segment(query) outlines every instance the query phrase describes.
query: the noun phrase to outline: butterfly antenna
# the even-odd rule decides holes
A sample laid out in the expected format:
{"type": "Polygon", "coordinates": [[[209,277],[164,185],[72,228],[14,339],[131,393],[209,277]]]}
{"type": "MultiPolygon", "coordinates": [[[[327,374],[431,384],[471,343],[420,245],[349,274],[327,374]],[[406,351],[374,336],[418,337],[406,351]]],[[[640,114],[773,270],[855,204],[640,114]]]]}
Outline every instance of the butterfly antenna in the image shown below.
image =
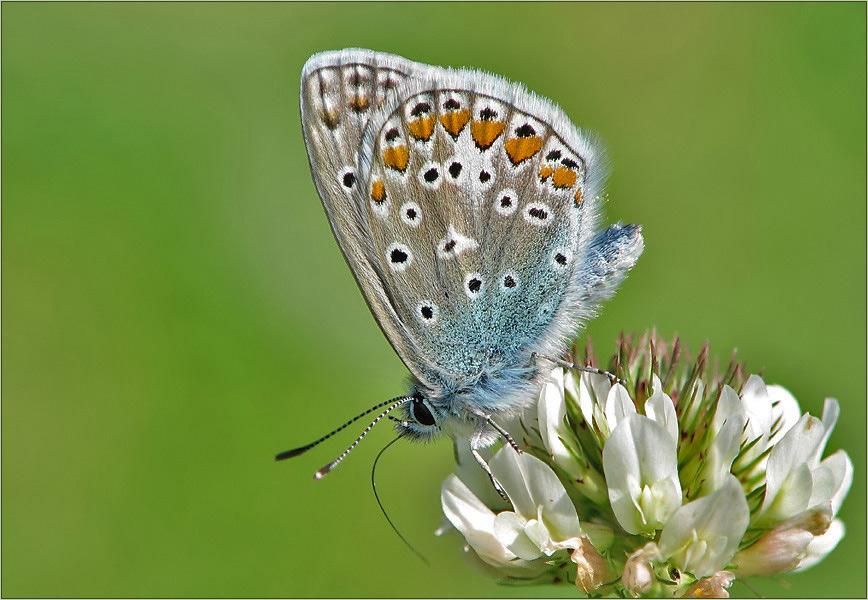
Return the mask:
{"type": "Polygon", "coordinates": [[[279,461],[300,455],[323,442],[346,428],[361,418],[391,403],[395,402],[399,398],[393,398],[374,406],[358,415],[336,429],[326,435],[311,443],[301,447],[281,452],[275,456],[275,460],[279,461]]]}
{"type": "Polygon", "coordinates": [[[375,479],[375,475],[378,462],[385,451],[404,436],[399,435],[380,450],[373,463],[371,474],[371,482],[374,495],[383,515],[394,531],[410,550],[420,558],[426,565],[430,566],[429,561],[418,551],[413,547],[397,528],[387,513],[377,491],[375,479]]]}
{"type": "Polygon", "coordinates": [[[366,428],[346,450],[338,457],[320,469],[314,474],[314,478],[319,480],[339,465],[343,460],[364,438],[373,428],[377,423],[385,417],[393,410],[406,403],[414,400],[414,396],[407,396],[394,399],[391,404],[366,427],[366,428]]]}

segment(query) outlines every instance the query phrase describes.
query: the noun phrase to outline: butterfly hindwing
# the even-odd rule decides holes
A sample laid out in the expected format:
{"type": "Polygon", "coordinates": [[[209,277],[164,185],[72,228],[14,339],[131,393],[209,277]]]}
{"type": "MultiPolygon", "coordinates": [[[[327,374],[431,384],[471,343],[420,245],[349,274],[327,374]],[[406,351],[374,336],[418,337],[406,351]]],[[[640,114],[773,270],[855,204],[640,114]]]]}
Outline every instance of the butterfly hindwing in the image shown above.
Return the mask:
{"type": "Polygon", "coordinates": [[[474,387],[477,409],[509,411],[532,381],[531,352],[559,356],[564,342],[611,292],[642,251],[639,229],[618,226],[596,233],[602,185],[606,172],[601,150],[593,138],[575,127],[556,105],[525,90],[523,86],[481,71],[444,69],[369,50],[352,49],[315,55],[304,66],[301,89],[302,122],[313,176],[336,238],[376,320],[405,364],[422,384],[447,396],[474,387]],[[485,378],[500,383],[486,389],[485,378]]]}
{"type": "Polygon", "coordinates": [[[506,368],[529,361],[531,351],[559,351],[560,338],[572,332],[584,314],[566,301],[579,280],[579,265],[589,251],[598,211],[598,193],[604,174],[598,149],[554,105],[500,78],[477,71],[455,71],[432,68],[425,77],[407,82],[370,122],[362,142],[360,172],[363,185],[355,192],[367,211],[372,247],[371,263],[377,263],[399,318],[443,378],[466,379],[495,366],[506,368]]]}
{"type": "Polygon", "coordinates": [[[335,236],[372,313],[389,341],[414,377],[412,395],[400,398],[387,411],[402,405],[406,413],[396,426],[401,434],[424,440],[440,431],[468,439],[476,450],[493,443],[504,430],[493,422],[517,417],[533,396],[542,372],[534,353],[550,357],[562,356],[568,339],[613,291],[643,250],[639,227],[619,224],[598,232],[602,185],[608,170],[596,139],[576,127],[556,105],[517,84],[481,71],[444,69],[369,50],[351,49],[314,55],[304,67],[301,85],[302,124],[313,177],[335,236]]]}

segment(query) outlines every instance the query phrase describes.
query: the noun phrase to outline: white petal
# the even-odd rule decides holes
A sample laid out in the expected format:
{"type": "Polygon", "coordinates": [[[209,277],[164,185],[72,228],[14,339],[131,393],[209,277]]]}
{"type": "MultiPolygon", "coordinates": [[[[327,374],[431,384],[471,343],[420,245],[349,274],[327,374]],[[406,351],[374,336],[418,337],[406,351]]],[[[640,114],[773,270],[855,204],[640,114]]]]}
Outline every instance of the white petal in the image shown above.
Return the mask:
{"type": "Polygon", "coordinates": [[[811,496],[812,482],[808,461],[823,437],[825,430],[821,421],[806,413],[795,426],[791,428],[770,453],[766,467],[766,488],[764,501],[760,514],[766,514],[774,503],[775,508],[767,515],[767,519],[782,520],[792,517],[807,508],[811,496]]]}
{"type": "Polygon", "coordinates": [[[764,518],[778,521],[789,518],[802,512],[808,508],[810,500],[811,492],[815,484],[813,474],[806,464],[796,465],[788,475],[771,505],[767,513],[763,513],[764,518]]]}
{"type": "Polygon", "coordinates": [[[609,378],[603,375],[592,373],[583,373],[582,377],[590,387],[596,399],[596,403],[602,407],[604,404],[612,386],[612,383],[609,378]]]}
{"type": "Polygon", "coordinates": [[[774,445],[797,423],[802,414],[799,404],[789,391],[779,385],[767,385],[766,389],[772,405],[772,414],[773,422],[780,420],[780,424],[779,428],[775,434],[769,441],[769,445],[774,445]]]}
{"type": "Polygon", "coordinates": [[[599,412],[598,408],[602,408],[605,404],[609,389],[612,386],[606,377],[583,372],[579,375],[577,400],[583,416],[587,423],[595,423],[595,416],[599,412]],[[601,378],[606,381],[600,381],[601,378]]]}
{"type": "Polygon", "coordinates": [[[828,502],[831,502],[832,515],[836,515],[851,486],[853,478],[853,467],[852,462],[845,451],[839,450],[822,461],[818,467],[812,472],[815,480],[809,506],[814,506],[828,502]],[[822,478],[824,484],[822,488],[817,484],[817,480],[822,478]]]}
{"type": "Polygon", "coordinates": [[[627,416],[636,414],[636,408],[626,389],[620,384],[615,384],[609,391],[605,404],[605,414],[610,434],[614,431],[619,423],[624,420],[627,416]]]}
{"type": "Polygon", "coordinates": [[[579,395],[579,391],[577,383],[577,377],[572,374],[574,373],[567,373],[563,378],[564,385],[566,392],[570,394],[578,402],[579,395]]]}
{"type": "Polygon", "coordinates": [[[834,519],[824,534],[815,537],[808,545],[805,558],[802,559],[795,571],[802,571],[815,565],[824,559],[838,544],[845,534],[846,530],[842,521],[838,519],[834,519]]]}
{"type": "Polygon", "coordinates": [[[743,423],[738,415],[733,415],[725,421],[723,427],[719,430],[712,443],[706,460],[702,464],[702,477],[706,480],[702,487],[704,496],[721,488],[727,479],[733,461],[738,454],[740,447],[743,428],[743,423]]]}
{"type": "Polygon", "coordinates": [[[563,519],[552,519],[551,511],[545,510],[543,506],[539,506],[537,519],[528,522],[525,528],[525,532],[538,546],[543,553],[549,556],[558,550],[578,548],[581,544],[582,535],[578,527],[574,527],[573,523],[567,522],[563,519]],[[560,529],[566,525],[569,529],[560,529]]]}
{"type": "MultiPolygon", "coordinates": [[[[529,458],[541,464],[546,471],[551,471],[546,465],[528,453],[518,453],[509,446],[503,446],[488,463],[494,476],[504,488],[517,514],[521,515],[525,520],[535,518],[537,505],[533,497],[535,492],[531,490],[531,486],[542,485],[551,482],[544,475],[538,484],[533,472],[535,468],[542,471],[536,463],[525,460],[529,458]]],[[[557,493],[557,489],[553,486],[545,491],[557,493]]]]}
{"type": "MultiPolygon", "coordinates": [[[[810,495],[805,503],[805,508],[821,505],[828,505],[831,512],[831,499],[840,484],[836,475],[829,467],[829,465],[820,465],[813,469],[806,467],[810,471],[811,479],[810,495]]],[[[838,475],[842,476],[843,472],[838,475]]]]}
{"type": "Polygon", "coordinates": [[[747,420],[747,439],[751,440],[769,434],[772,423],[772,409],[766,386],[761,377],[752,374],[744,385],[741,396],[742,404],[747,420]]]}
{"type": "Polygon", "coordinates": [[[517,556],[498,540],[494,532],[495,514],[478,499],[455,474],[450,474],[442,485],[441,502],[444,513],[454,527],[460,531],[470,546],[485,560],[493,564],[509,564],[517,556]]]}
{"type": "MultiPolygon", "coordinates": [[[[537,408],[540,433],[544,446],[549,452],[556,464],[564,468],[573,478],[581,478],[582,471],[577,464],[573,455],[562,440],[571,438],[571,433],[567,431],[564,421],[567,412],[564,391],[564,376],[561,368],[556,368],[544,381],[537,408]]],[[[573,377],[566,377],[567,380],[573,380],[573,377]]]]}
{"type": "Polygon", "coordinates": [[[738,395],[730,386],[726,385],[722,389],[720,397],[717,403],[714,416],[712,420],[711,429],[712,433],[717,434],[723,426],[725,420],[738,420],[742,425],[742,429],[747,418],[738,395]]]}
{"type": "Polygon", "coordinates": [[[729,475],[720,489],[714,493],[684,505],[675,512],[661,533],[659,547],[663,556],[672,557],[672,561],[677,567],[698,577],[704,577],[724,568],[736,552],[749,521],[750,511],[740,483],[733,475],[729,475]]]}
{"type": "Polygon", "coordinates": [[[633,414],[624,419],[612,433],[603,449],[603,467],[609,490],[610,504],[621,526],[630,533],[651,533],[662,525],[681,504],[681,489],[677,471],[676,446],[670,434],[659,424],[644,416],[633,414]]]}
{"type": "Polygon", "coordinates": [[[499,542],[508,548],[520,558],[526,560],[533,560],[542,556],[541,550],[528,536],[525,532],[526,520],[515,513],[507,511],[498,514],[494,521],[494,532],[499,542]]]}
{"type": "Polygon", "coordinates": [[[840,413],[840,408],[838,402],[833,398],[826,398],[823,409],[822,420],[825,432],[821,441],[818,445],[811,459],[811,466],[819,464],[822,454],[836,424],[840,413]]]}
{"type": "Polygon", "coordinates": [[[679,427],[676,412],[671,397],[662,391],[662,385],[658,376],[655,373],[652,377],[652,385],[653,393],[651,397],[646,400],[644,407],[646,416],[662,425],[670,434],[677,445],[679,438],[679,427]]]}
{"type": "Polygon", "coordinates": [[[543,514],[551,530],[561,536],[570,537],[579,536],[581,532],[575,507],[557,476],[547,465],[527,452],[519,454],[507,445],[499,451],[491,461],[490,466],[495,477],[501,484],[512,502],[516,512],[527,520],[538,518],[538,507],[543,507],[543,514]]]}
{"type": "Polygon", "coordinates": [[[741,578],[755,576],[768,576],[791,571],[796,567],[805,554],[808,546],[814,537],[827,529],[831,520],[830,511],[819,509],[811,509],[792,518],[778,523],[747,548],[737,553],[733,560],[737,575],[741,578]]]}

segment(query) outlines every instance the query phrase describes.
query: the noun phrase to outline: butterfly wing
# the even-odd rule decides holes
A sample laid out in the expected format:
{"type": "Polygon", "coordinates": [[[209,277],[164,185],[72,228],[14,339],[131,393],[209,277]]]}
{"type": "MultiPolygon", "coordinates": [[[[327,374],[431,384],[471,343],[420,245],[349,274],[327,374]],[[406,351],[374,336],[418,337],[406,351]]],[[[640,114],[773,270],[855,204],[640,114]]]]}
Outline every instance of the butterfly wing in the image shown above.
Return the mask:
{"type": "MultiPolygon", "coordinates": [[[[404,324],[418,349],[435,364],[432,378],[440,378],[441,387],[457,389],[481,380],[508,381],[511,371],[526,377],[531,352],[561,355],[566,339],[606,295],[605,268],[624,273],[641,253],[641,239],[636,228],[629,231],[632,254],[613,247],[613,238],[595,238],[601,189],[606,172],[600,149],[590,136],[577,129],[557,106],[502,78],[478,71],[430,68],[404,83],[367,124],[359,154],[360,186],[355,192],[367,215],[371,245],[369,259],[381,275],[398,319],[404,324]],[[588,261],[599,256],[606,257],[598,267],[589,268],[588,261]]],[[[474,394],[491,395],[488,407],[500,410],[510,406],[509,394],[518,397],[527,391],[519,386],[476,386],[474,394]]]]}
{"type": "Polygon", "coordinates": [[[314,179],[336,238],[374,316],[404,363],[425,386],[454,393],[471,386],[481,408],[504,411],[526,391],[531,352],[560,355],[565,341],[614,289],[642,251],[638,228],[616,226],[597,234],[599,196],[606,173],[601,151],[593,138],[575,127],[557,106],[513,83],[480,71],[443,69],[376,52],[354,49],[316,55],[306,63],[302,76],[301,105],[305,139],[314,179]],[[484,385],[486,379],[501,385],[484,385]]]}
{"type": "Polygon", "coordinates": [[[416,376],[424,381],[424,373],[419,367],[419,355],[412,336],[396,313],[378,264],[370,259],[375,254],[370,236],[366,206],[358,202],[354,193],[359,186],[358,153],[363,133],[370,120],[407,80],[413,78],[420,65],[397,56],[360,49],[348,49],[316,54],[308,60],[302,71],[300,101],[303,132],[314,182],[326,212],[335,237],[374,316],[386,336],[404,362],[416,376]]]}

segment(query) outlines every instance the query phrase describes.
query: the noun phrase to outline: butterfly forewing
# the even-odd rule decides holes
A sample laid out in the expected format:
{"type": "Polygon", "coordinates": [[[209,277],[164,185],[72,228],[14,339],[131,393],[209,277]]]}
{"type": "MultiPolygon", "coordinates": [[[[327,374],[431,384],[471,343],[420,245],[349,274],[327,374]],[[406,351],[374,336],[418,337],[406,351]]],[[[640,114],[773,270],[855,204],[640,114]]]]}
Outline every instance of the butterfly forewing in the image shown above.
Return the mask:
{"type": "Polygon", "coordinates": [[[395,349],[414,374],[424,381],[424,374],[415,367],[424,360],[413,361],[409,357],[415,354],[414,342],[393,308],[393,299],[383,282],[379,264],[371,261],[372,243],[365,206],[358,201],[356,192],[360,185],[358,153],[365,128],[389,98],[395,96],[399,87],[414,75],[418,65],[401,57],[359,49],[319,53],[310,58],[302,71],[300,101],[303,131],[314,181],[336,239],[378,323],[395,349]]]}

